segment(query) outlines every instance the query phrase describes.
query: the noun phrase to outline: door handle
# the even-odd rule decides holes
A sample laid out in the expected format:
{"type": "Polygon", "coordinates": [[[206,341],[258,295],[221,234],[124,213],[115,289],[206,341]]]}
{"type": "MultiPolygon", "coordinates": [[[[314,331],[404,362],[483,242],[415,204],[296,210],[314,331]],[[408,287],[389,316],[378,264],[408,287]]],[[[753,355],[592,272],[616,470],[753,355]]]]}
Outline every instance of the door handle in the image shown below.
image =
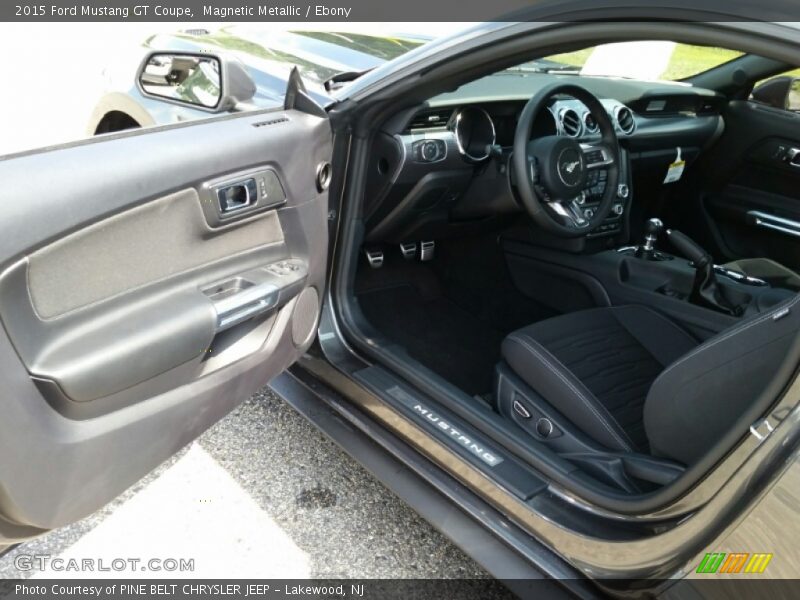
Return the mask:
{"type": "Polygon", "coordinates": [[[246,180],[222,187],[217,190],[217,197],[219,204],[221,214],[228,214],[255,205],[258,199],[257,189],[255,179],[251,178],[246,180]]]}
{"type": "Polygon", "coordinates": [[[787,151],[786,156],[786,163],[793,167],[800,168],[800,148],[792,147],[787,151]]]}
{"type": "MultiPolygon", "coordinates": [[[[800,237],[800,222],[772,215],[764,212],[751,210],[746,213],[751,218],[754,225],[796,237],[800,237]]],[[[800,163],[798,163],[797,167],[800,167],[800,163]]]]}

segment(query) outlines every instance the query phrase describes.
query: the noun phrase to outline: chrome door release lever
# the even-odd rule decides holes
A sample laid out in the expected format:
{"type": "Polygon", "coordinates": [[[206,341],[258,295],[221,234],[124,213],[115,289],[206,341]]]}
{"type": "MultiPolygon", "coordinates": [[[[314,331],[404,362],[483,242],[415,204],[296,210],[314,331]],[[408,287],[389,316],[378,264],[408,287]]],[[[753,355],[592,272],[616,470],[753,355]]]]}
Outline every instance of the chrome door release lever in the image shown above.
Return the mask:
{"type": "Polygon", "coordinates": [[[253,205],[258,201],[258,194],[255,178],[251,178],[246,180],[228,185],[217,190],[217,197],[220,209],[220,213],[225,214],[240,210],[253,205]]]}

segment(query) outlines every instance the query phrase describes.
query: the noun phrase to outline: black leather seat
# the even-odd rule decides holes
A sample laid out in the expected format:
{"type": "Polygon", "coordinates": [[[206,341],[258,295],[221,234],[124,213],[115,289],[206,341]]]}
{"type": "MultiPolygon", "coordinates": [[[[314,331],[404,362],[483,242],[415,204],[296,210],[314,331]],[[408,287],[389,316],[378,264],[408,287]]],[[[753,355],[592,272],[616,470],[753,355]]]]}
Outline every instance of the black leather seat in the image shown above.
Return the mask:
{"type": "MultiPolygon", "coordinates": [[[[610,450],[653,454],[691,464],[737,423],[759,409],[756,399],[775,377],[778,368],[795,341],[800,324],[799,295],[768,311],[749,319],[701,343],[668,318],[649,308],[635,305],[592,309],[558,316],[515,331],[506,338],[501,349],[504,360],[522,380],[583,433],[610,450]]],[[[759,416],[756,411],[745,427],[759,416]]]]}

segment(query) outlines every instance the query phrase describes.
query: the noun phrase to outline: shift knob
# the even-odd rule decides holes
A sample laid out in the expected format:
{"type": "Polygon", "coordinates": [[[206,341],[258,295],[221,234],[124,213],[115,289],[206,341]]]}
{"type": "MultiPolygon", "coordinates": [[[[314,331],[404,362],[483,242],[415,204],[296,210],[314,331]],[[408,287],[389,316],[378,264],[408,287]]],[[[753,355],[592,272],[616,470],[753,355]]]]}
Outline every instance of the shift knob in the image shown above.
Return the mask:
{"type": "Polygon", "coordinates": [[[652,251],[659,236],[664,227],[663,222],[657,218],[652,218],[647,221],[645,228],[645,232],[644,251],[652,251]]]}

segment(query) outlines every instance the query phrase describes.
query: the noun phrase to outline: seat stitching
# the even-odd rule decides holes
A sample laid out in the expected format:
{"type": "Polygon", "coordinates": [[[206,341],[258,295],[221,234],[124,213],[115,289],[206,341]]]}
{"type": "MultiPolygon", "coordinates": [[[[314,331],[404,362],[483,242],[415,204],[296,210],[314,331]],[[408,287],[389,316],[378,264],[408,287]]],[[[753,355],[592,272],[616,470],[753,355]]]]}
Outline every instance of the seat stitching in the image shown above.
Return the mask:
{"type": "MultiPolygon", "coordinates": [[[[591,402],[558,369],[555,364],[542,355],[541,353],[526,340],[515,334],[509,337],[510,340],[515,341],[531,352],[536,356],[560,379],[570,388],[573,392],[593,413],[612,436],[617,441],[622,445],[624,449],[631,451],[631,447],[627,444],[611,426],[606,419],[591,402]]],[[[536,341],[529,338],[530,340],[538,345],[536,341]]],[[[549,353],[543,346],[542,350],[549,353]]],[[[556,362],[558,360],[553,357],[556,362]]]]}
{"type": "Polygon", "coordinates": [[[800,294],[787,304],[780,304],[775,309],[756,319],[747,323],[742,324],[732,329],[707,343],[702,344],[667,367],[657,378],[653,385],[666,375],[670,371],[690,358],[709,348],[710,348],[736,334],[756,325],[769,320],[773,315],[782,310],[791,309],[800,299],[800,294]]]}

